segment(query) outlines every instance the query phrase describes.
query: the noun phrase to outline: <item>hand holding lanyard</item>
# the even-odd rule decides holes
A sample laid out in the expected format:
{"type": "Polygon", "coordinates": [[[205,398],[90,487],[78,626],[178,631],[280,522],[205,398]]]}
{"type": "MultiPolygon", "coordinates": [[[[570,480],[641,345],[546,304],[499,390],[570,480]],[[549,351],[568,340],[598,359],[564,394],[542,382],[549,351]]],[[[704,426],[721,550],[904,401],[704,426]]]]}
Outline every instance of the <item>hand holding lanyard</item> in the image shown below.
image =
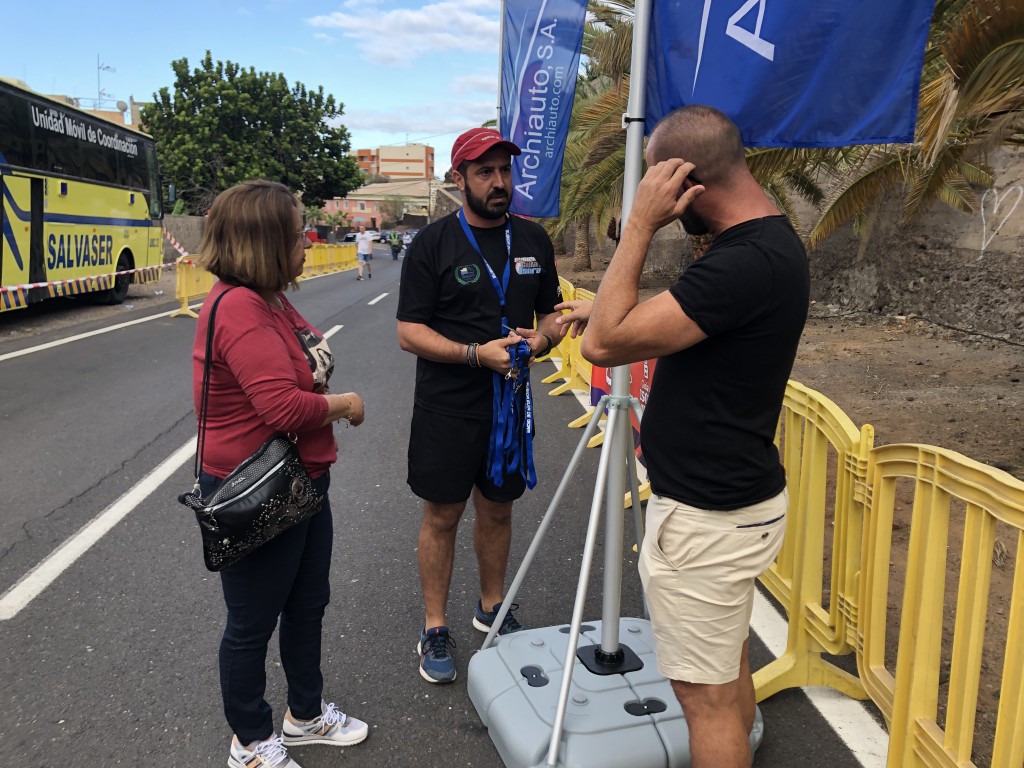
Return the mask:
{"type": "MultiPolygon", "coordinates": [[[[532,354],[527,341],[521,340],[507,347],[510,358],[510,367],[507,375],[492,371],[492,427],[488,453],[488,476],[499,488],[503,483],[506,472],[520,471],[530,489],[536,486],[536,474],[533,463],[532,450],[533,427],[532,396],[529,379],[529,360],[532,354]],[[518,391],[525,385],[524,403],[519,407],[518,391]]],[[[458,215],[461,226],[472,247],[480,257],[499,299],[502,329],[508,328],[506,295],[508,290],[512,264],[511,247],[511,226],[507,218],[505,224],[505,239],[507,255],[501,282],[485,258],[461,209],[458,215]]]]}

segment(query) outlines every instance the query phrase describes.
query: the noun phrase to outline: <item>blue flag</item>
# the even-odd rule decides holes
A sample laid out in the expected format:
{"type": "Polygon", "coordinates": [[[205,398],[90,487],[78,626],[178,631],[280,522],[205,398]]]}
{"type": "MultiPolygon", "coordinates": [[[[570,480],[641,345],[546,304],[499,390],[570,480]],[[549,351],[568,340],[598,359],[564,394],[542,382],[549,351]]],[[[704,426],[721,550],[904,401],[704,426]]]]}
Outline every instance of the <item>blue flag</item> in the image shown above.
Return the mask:
{"type": "Polygon", "coordinates": [[[648,133],[662,116],[683,105],[705,104],[722,110],[739,126],[746,146],[783,147],[831,147],[870,143],[905,143],[913,140],[922,65],[934,0],[654,0],[650,39],[646,119],[648,133]]]}
{"type": "Polygon", "coordinates": [[[522,148],[522,155],[513,158],[513,176],[514,188],[511,211],[533,217],[556,217],[559,212],[559,197],[562,162],[574,97],[586,9],[586,0],[506,0],[503,33],[500,133],[522,148]]]}

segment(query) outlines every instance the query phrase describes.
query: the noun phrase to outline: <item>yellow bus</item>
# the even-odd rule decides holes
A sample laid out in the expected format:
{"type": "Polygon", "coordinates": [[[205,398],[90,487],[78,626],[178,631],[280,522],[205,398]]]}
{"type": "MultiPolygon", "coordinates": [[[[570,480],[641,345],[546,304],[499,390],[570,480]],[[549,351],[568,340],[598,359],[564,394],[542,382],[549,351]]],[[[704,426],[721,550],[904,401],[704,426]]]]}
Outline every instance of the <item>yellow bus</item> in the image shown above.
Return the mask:
{"type": "Polygon", "coordinates": [[[157,280],[162,259],[162,215],[159,172],[153,138],[126,126],[118,125],[32,91],[19,82],[0,78],[0,197],[2,201],[2,236],[0,240],[0,311],[16,309],[51,297],[90,294],[94,299],[116,304],[124,300],[131,284],[157,280]]]}

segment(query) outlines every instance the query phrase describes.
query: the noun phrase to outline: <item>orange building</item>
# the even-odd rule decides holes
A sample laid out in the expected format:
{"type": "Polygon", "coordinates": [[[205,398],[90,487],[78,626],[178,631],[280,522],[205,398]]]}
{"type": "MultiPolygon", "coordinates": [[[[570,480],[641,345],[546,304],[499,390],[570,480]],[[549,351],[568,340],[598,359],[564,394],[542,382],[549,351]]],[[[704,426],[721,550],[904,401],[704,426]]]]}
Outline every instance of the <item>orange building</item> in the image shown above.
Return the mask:
{"type": "Polygon", "coordinates": [[[434,148],[421,144],[408,144],[400,146],[384,146],[373,149],[358,149],[354,154],[361,169],[370,176],[383,176],[394,180],[415,179],[434,179],[434,148]]]}

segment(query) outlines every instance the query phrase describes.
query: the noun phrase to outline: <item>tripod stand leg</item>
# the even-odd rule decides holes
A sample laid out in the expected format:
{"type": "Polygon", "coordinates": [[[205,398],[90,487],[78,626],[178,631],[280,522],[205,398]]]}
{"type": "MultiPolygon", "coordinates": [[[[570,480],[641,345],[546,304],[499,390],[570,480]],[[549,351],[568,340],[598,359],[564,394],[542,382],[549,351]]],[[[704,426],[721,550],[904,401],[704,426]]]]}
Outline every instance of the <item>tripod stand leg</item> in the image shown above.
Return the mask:
{"type": "Polygon", "coordinates": [[[502,602],[502,606],[484,640],[480,650],[488,648],[493,642],[510,607],[513,602],[546,533],[554,518],[554,514],[559,505],[571,478],[579,464],[588,442],[598,428],[600,419],[603,414],[608,396],[603,396],[595,408],[578,445],[560,482],[519,568],[502,602]]]}
{"type": "MultiPolygon", "coordinates": [[[[573,613],[571,622],[559,696],[546,763],[549,767],[557,765],[558,748],[563,729],[584,607],[601,514],[601,493],[596,491],[593,498],[573,613]]],[[[614,439],[620,426],[620,418],[625,412],[618,408],[610,408],[606,428],[606,442],[599,463],[596,482],[596,489],[605,488],[613,451],[607,447],[615,445],[614,439]]]]}
{"type": "MultiPolygon", "coordinates": [[[[644,523],[639,491],[635,451],[630,451],[627,460],[627,464],[629,472],[631,499],[631,504],[633,512],[635,536],[638,557],[642,546],[644,534],[644,523]]],[[[641,591],[644,608],[644,618],[650,620],[649,610],[645,593],[641,591]]],[[[639,404],[634,399],[632,406],[639,412],[639,404]]]]}

